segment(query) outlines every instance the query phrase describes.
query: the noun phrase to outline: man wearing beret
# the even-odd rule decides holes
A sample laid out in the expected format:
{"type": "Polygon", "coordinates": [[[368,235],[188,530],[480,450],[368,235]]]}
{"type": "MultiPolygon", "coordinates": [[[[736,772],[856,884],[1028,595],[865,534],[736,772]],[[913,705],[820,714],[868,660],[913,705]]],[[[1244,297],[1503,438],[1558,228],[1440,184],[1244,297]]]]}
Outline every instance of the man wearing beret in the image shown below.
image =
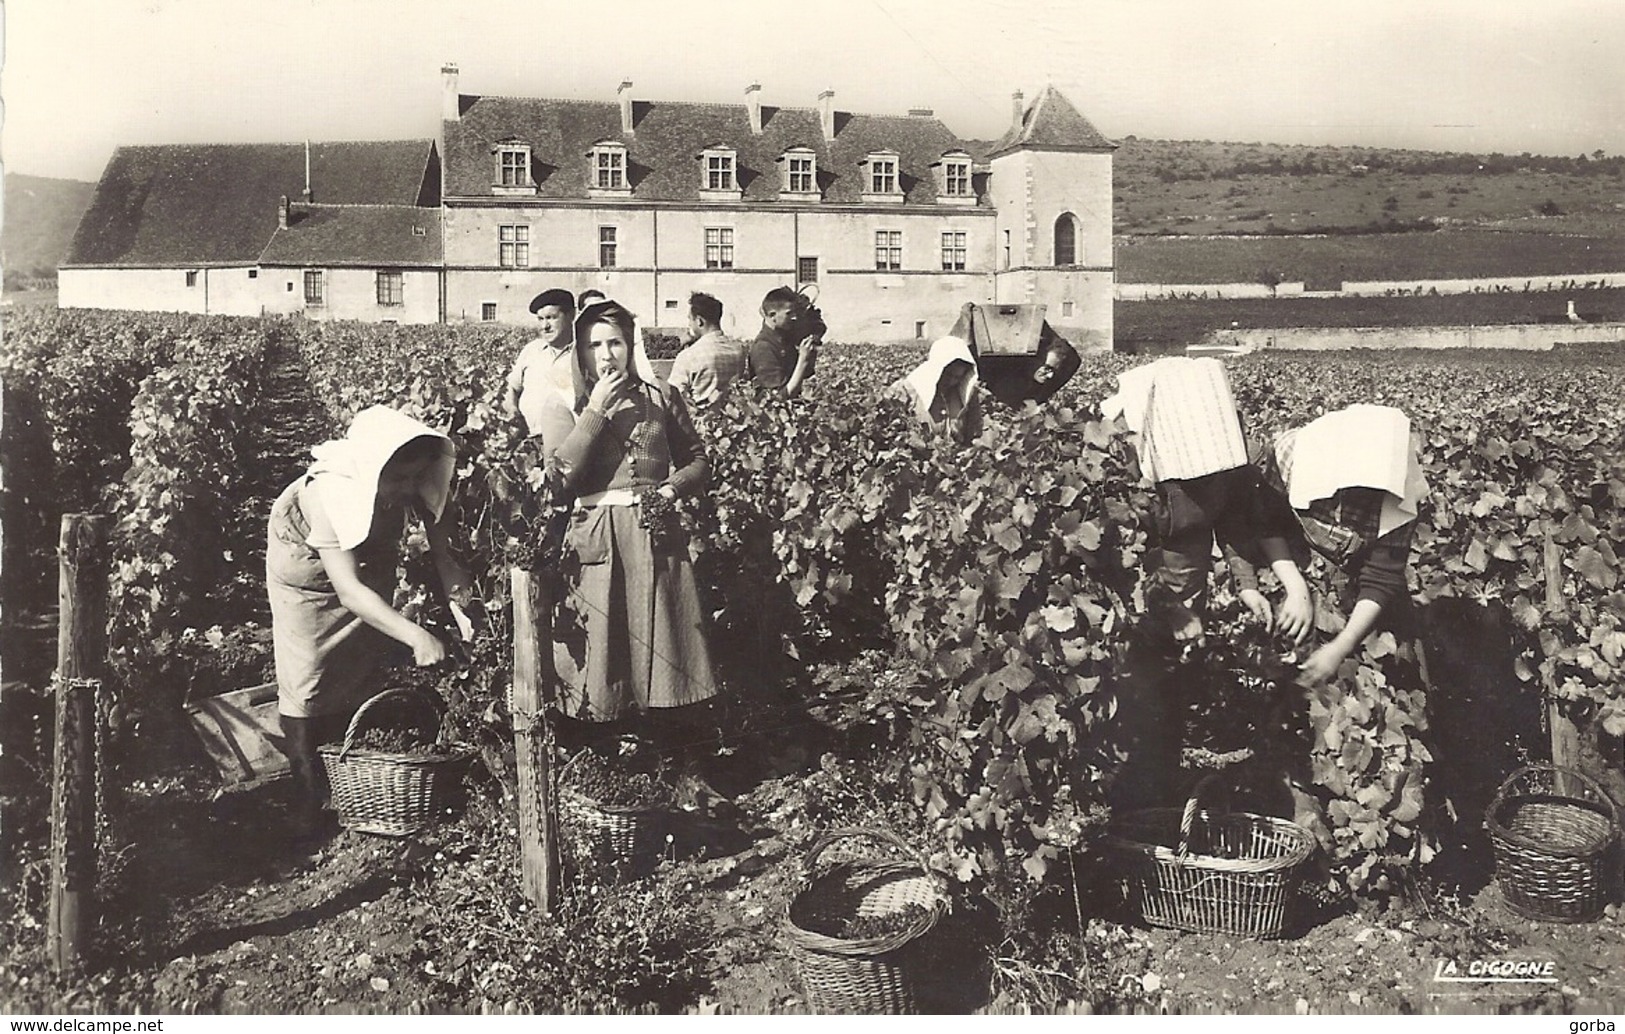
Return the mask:
{"type": "Polygon", "coordinates": [[[540,323],[541,335],[526,344],[517,358],[507,380],[506,404],[509,414],[517,412],[524,420],[529,435],[544,437],[544,451],[552,451],[573,426],[574,395],[572,330],[575,314],[575,299],[568,290],[554,288],[542,292],[533,298],[529,307],[540,323]]]}

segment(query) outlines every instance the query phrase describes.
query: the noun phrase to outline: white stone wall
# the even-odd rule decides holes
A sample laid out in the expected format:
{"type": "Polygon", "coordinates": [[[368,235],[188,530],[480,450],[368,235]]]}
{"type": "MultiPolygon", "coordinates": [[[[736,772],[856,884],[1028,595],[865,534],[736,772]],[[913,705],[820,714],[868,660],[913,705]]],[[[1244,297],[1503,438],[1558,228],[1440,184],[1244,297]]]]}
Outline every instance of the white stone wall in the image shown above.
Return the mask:
{"type": "Polygon", "coordinates": [[[778,207],[770,211],[750,211],[739,207],[653,208],[605,206],[589,209],[533,206],[449,207],[446,213],[447,319],[479,320],[485,303],[495,303],[498,322],[528,323],[530,298],[548,287],[563,287],[577,294],[592,286],[630,307],[642,325],[672,327],[686,323],[686,298],[694,290],[709,292],[724,302],[724,331],[742,337],[754,336],[760,324],[759,305],[767,290],[783,285],[796,286],[799,257],[816,258],[821,302],[833,340],[877,340],[929,334],[965,301],[990,302],[993,220],[986,210],[943,212],[900,208],[896,211],[778,207]],[[530,269],[497,269],[500,225],[530,225],[530,269]],[[705,230],[714,226],[733,229],[733,269],[706,269],[705,230]],[[882,273],[875,270],[875,234],[882,229],[902,232],[903,271],[882,273]],[[941,271],[943,232],[965,232],[966,272],[941,271]],[[617,227],[616,268],[598,269],[599,226],[617,227]]]}
{"type": "Polygon", "coordinates": [[[1625,343],[1625,323],[1606,324],[1529,324],[1464,327],[1305,328],[1226,331],[1214,337],[1226,344],[1238,344],[1260,349],[1319,350],[1419,348],[1486,348],[1532,350],[1549,350],[1557,344],[1576,343],[1625,343]]]}
{"type": "Polygon", "coordinates": [[[58,277],[58,307],[63,308],[89,308],[238,315],[260,315],[264,293],[260,278],[250,278],[250,267],[196,268],[193,286],[187,286],[187,269],[149,269],[69,268],[60,270],[58,277]]]}
{"type": "Polygon", "coordinates": [[[1625,272],[1613,273],[1391,281],[1346,281],[1340,291],[1307,291],[1302,281],[1281,283],[1273,296],[1267,286],[1254,282],[1178,284],[1118,283],[1115,296],[1122,301],[1156,300],[1191,297],[1213,299],[1288,297],[1377,297],[1440,294],[1553,292],[1625,287],[1625,272]]]}
{"type": "Polygon", "coordinates": [[[435,270],[402,270],[401,305],[378,305],[375,268],[324,268],[324,303],[318,306],[306,306],[304,296],[304,271],[318,267],[276,267],[263,270],[259,279],[265,284],[264,309],[267,313],[296,314],[318,320],[357,320],[370,322],[429,323],[439,322],[439,272],[435,270]]]}

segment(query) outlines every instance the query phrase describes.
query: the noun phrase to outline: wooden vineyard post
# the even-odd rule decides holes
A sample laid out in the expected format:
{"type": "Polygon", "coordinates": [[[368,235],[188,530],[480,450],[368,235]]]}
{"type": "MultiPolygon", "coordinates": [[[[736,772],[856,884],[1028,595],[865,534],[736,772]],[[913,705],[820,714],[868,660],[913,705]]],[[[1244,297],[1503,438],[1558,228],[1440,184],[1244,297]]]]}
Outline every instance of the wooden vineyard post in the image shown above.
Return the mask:
{"type": "Polygon", "coordinates": [[[54,766],[51,809],[51,879],[48,903],[48,954],[54,970],[60,975],[79,969],[93,920],[96,873],[96,699],[105,667],[106,579],[103,545],[106,540],[107,517],[71,513],[62,517],[59,552],[59,625],[57,677],[54,696],[54,766]]]}
{"type": "MultiPolygon", "coordinates": [[[[1580,736],[1578,728],[1563,708],[1560,700],[1553,696],[1548,705],[1548,721],[1551,739],[1552,761],[1554,765],[1577,769],[1580,761],[1580,736]]],[[[1544,575],[1547,612],[1555,616],[1566,617],[1567,607],[1562,588],[1563,575],[1561,554],[1553,538],[1551,525],[1548,521],[1543,527],[1544,539],[1544,575]]]]}
{"type": "Polygon", "coordinates": [[[543,688],[550,642],[545,641],[544,630],[550,626],[551,603],[544,583],[528,570],[511,568],[514,640],[512,715],[515,739],[521,872],[521,885],[529,901],[547,914],[552,911],[559,893],[559,857],[555,802],[553,798],[551,740],[546,735],[543,688]]]}

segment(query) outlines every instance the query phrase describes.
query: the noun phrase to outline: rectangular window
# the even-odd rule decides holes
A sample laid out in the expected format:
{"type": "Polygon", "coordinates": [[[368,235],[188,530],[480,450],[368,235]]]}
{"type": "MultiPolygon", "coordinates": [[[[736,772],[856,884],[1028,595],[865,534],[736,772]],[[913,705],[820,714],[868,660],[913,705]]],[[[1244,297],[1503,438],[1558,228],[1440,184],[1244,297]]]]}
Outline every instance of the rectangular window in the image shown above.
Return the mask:
{"type": "Polygon", "coordinates": [[[306,305],[318,306],[324,304],[324,275],[322,271],[316,270],[308,270],[303,272],[304,294],[304,300],[306,305]]]}
{"type": "Polygon", "coordinates": [[[926,321],[918,320],[915,324],[915,335],[916,339],[924,339],[926,336],[926,321]]]}
{"type": "Polygon", "coordinates": [[[403,304],[403,272],[396,270],[380,270],[376,276],[376,300],[378,305],[387,306],[398,306],[403,304]]]}
{"type": "Polygon", "coordinates": [[[499,184],[503,186],[528,186],[530,182],[528,172],[528,155],[524,150],[506,149],[499,152],[499,184]]]}
{"type": "Polygon", "coordinates": [[[882,230],[875,233],[875,269],[880,270],[901,270],[902,232],[894,230],[882,230]]]}
{"type": "Polygon", "coordinates": [[[944,192],[946,196],[964,197],[970,195],[970,172],[969,165],[961,162],[951,162],[944,166],[945,175],[944,186],[944,192]]]}
{"type": "Polygon", "coordinates": [[[705,228],[705,265],[707,269],[731,269],[734,265],[734,232],[732,228],[726,227],[716,228],[705,228]]]}
{"type": "Polygon", "coordinates": [[[799,257],[797,267],[797,281],[802,284],[818,282],[818,259],[814,257],[799,257]]]}
{"type": "Polygon", "coordinates": [[[599,264],[601,268],[614,268],[617,263],[617,228],[613,226],[600,226],[599,231],[599,264]]]}
{"type": "Polygon", "coordinates": [[[499,265],[503,268],[529,268],[529,226],[524,224],[516,225],[500,225],[499,230],[499,265]]]}
{"type": "Polygon", "coordinates": [[[256,269],[250,269],[248,272],[248,279],[257,279],[259,271],[256,269]]]}
{"type": "Polygon", "coordinates": [[[481,320],[485,322],[494,322],[497,318],[497,303],[493,302],[484,302],[481,306],[481,320]]]}
{"type": "Polygon", "coordinates": [[[875,159],[870,162],[871,186],[870,193],[881,194],[897,193],[897,176],[896,161],[892,159],[875,159]]]}
{"type": "Polygon", "coordinates": [[[1003,268],[1008,270],[1011,266],[1011,231],[1007,229],[1003,231],[1003,268]]]}
{"type": "Polygon", "coordinates": [[[185,283],[187,287],[195,287],[197,283],[198,272],[194,271],[189,271],[185,273],[185,283]]]}
{"type": "Polygon", "coordinates": [[[1074,302],[1070,300],[1063,300],[1061,313],[1063,317],[1070,317],[1074,315],[1074,302]]]}
{"type": "Polygon", "coordinates": [[[734,159],[732,155],[706,155],[706,188],[712,190],[734,190],[734,159]]]}
{"type": "Polygon", "coordinates": [[[815,171],[814,158],[810,157],[790,157],[789,162],[789,181],[788,188],[791,192],[810,193],[815,190],[815,171]]]}
{"type": "Polygon", "coordinates": [[[966,267],[966,233],[962,231],[942,232],[942,253],[941,258],[943,271],[963,271],[966,267]]]}
{"type": "Polygon", "coordinates": [[[625,185],[624,151],[606,149],[597,151],[595,165],[595,185],[602,189],[623,189],[625,185]]]}

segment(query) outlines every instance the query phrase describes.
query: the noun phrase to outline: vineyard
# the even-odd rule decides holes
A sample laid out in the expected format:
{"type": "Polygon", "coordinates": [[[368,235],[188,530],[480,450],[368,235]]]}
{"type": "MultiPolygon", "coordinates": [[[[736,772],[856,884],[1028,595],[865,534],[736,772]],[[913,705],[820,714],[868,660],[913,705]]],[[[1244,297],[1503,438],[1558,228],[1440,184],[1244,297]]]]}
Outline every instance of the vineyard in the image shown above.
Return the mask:
{"type": "MultiPolygon", "coordinates": [[[[933,439],[878,393],[922,357],[923,349],[831,345],[805,398],[788,403],[744,387],[696,419],[712,463],[712,489],[682,510],[726,696],[710,779],[732,796],[735,815],[696,814],[655,874],[618,882],[578,868],[554,918],[527,910],[516,879],[510,570],[536,532],[535,454],[500,411],[503,382],[524,328],[387,326],[19,309],[4,326],[5,685],[0,799],[6,831],[0,999],[23,1009],[498,1011],[805,1011],[779,932],[806,845],[832,825],[880,826],[900,836],[952,885],[953,912],[933,933],[947,962],[928,1003],[938,1009],[1452,1010],[1426,986],[1436,958],[1560,955],[1563,982],[1465,1003],[1472,1008],[1571,1012],[1618,1007],[1625,928],[1616,912],[1559,940],[1496,904],[1483,813],[1504,776],[1550,751],[1549,712],[1579,728],[1584,765],[1624,801],[1619,738],[1625,734],[1625,405],[1618,394],[1625,354],[1601,349],[1537,355],[1252,355],[1228,361],[1248,430],[1266,433],[1358,401],[1402,407],[1422,434],[1427,483],[1409,575],[1426,668],[1389,632],[1370,638],[1328,687],[1308,693],[1258,662],[1269,653],[1215,574],[1215,617],[1180,657],[1178,694],[1150,692],[1142,585],[1151,489],[1134,478],[1129,436],[1096,409],[1132,356],[1096,355],[1047,407],[991,411],[981,438],[961,446],[933,439]],[[349,832],[313,857],[288,857],[254,841],[275,790],[218,797],[179,710],[183,700],[266,681],[270,654],[263,583],[264,521],[273,497],[360,407],[391,404],[447,431],[458,446],[454,546],[474,575],[487,618],[464,666],[433,675],[459,737],[481,749],[460,814],[413,841],[377,842],[349,832]],[[1238,799],[1262,805],[1278,770],[1301,768],[1327,824],[1287,940],[1260,946],[1141,928],[1124,913],[1101,842],[1115,809],[1180,804],[1211,759],[1240,752],[1238,799]],[[115,685],[96,977],[55,983],[42,965],[57,519],[78,510],[110,514],[109,643],[115,685]],[[1184,762],[1141,773],[1148,737],[1184,762]],[[1270,971],[1236,977],[1235,955],[1270,971]]],[[[434,602],[418,595],[401,604],[431,618],[434,602]]],[[[404,562],[410,576],[425,564],[419,541],[404,562]]],[[[1306,572],[1325,591],[1332,572],[1306,572]]]]}

